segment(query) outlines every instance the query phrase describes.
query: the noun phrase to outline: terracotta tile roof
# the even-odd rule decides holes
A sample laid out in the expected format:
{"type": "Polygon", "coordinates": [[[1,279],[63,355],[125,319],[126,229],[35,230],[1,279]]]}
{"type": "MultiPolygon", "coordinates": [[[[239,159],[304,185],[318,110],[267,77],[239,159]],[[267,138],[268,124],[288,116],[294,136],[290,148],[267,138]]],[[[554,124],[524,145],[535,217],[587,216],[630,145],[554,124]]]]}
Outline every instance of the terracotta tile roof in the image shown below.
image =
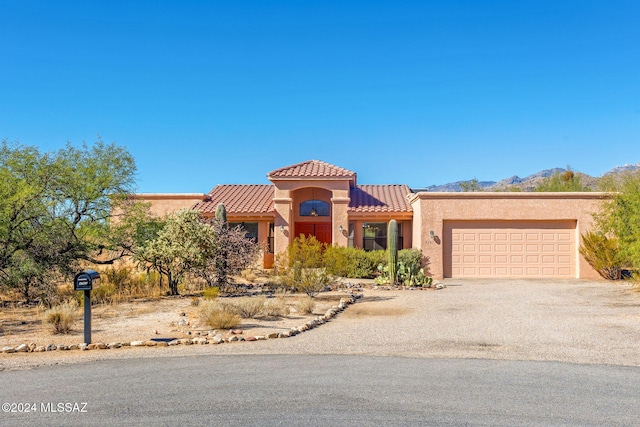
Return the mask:
{"type": "MultiPolygon", "coordinates": [[[[218,185],[210,193],[205,201],[197,203],[194,207],[204,213],[214,214],[218,204],[223,202],[229,215],[245,214],[249,215],[272,214],[275,210],[273,202],[275,187],[269,184],[258,184],[254,185],[218,185]]],[[[351,188],[349,212],[367,213],[386,212],[413,212],[407,197],[412,192],[407,185],[359,185],[351,188]]]]}
{"type": "Polygon", "coordinates": [[[412,208],[408,200],[408,195],[412,193],[410,189],[407,185],[359,185],[351,189],[349,208],[349,212],[412,212],[412,208]]]}
{"type": "Polygon", "coordinates": [[[285,167],[270,172],[266,175],[270,179],[275,179],[308,178],[336,178],[351,179],[355,181],[356,173],[340,167],[324,162],[317,160],[310,160],[308,161],[285,167]]]}
{"type": "Polygon", "coordinates": [[[275,190],[274,186],[270,184],[260,184],[250,185],[218,185],[208,194],[208,199],[195,205],[194,208],[199,210],[204,213],[215,213],[216,207],[219,203],[224,203],[228,214],[264,214],[274,212],[274,208],[273,201],[275,190]]]}

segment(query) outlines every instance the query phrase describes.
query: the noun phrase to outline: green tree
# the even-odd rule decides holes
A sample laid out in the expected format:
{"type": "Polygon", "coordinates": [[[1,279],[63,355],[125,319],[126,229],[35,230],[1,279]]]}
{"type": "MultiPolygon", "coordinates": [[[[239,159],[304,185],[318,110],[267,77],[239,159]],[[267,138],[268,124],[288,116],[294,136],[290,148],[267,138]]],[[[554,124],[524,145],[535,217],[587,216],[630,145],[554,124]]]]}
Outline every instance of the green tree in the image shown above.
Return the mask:
{"type": "Polygon", "coordinates": [[[178,286],[184,276],[198,266],[203,265],[208,255],[213,251],[212,247],[215,243],[214,229],[202,221],[198,211],[183,209],[167,217],[162,228],[158,230],[155,238],[144,243],[135,250],[134,259],[140,264],[153,270],[167,277],[170,295],[178,295],[178,286]]]}
{"type": "Polygon", "coordinates": [[[42,153],[35,147],[11,143],[4,140],[0,146],[0,285],[11,288],[19,288],[28,301],[38,284],[42,286],[50,282],[55,273],[71,274],[82,261],[97,263],[111,263],[126,252],[124,233],[113,233],[112,214],[114,205],[119,206],[123,216],[134,206],[129,197],[133,190],[135,171],[135,161],[124,148],[98,141],[89,148],[85,143],[80,149],[67,144],[64,148],[54,152],[42,153]]]}
{"type": "Polygon", "coordinates": [[[142,266],[150,268],[167,277],[170,295],[178,295],[178,284],[188,275],[202,278],[211,286],[215,285],[226,287],[229,283],[229,276],[236,274],[255,262],[260,249],[259,245],[246,237],[246,232],[239,227],[228,227],[227,222],[215,220],[211,222],[206,221],[197,210],[184,209],[169,216],[163,222],[149,225],[144,230],[155,236],[145,241],[141,240],[139,246],[134,249],[134,259],[142,266]],[[153,231],[156,225],[160,225],[159,230],[153,231]]]}
{"type": "Polygon", "coordinates": [[[588,187],[583,184],[581,175],[574,173],[570,168],[562,173],[555,173],[539,182],[534,191],[539,192],[579,192],[592,191],[588,187]]]}
{"type": "Polygon", "coordinates": [[[482,187],[479,184],[478,180],[475,178],[471,179],[473,180],[461,182],[459,183],[460,189],[463,192],[478,192],[482,191],[482,187]]]}
{"type": "Polygon", "coordinates": [[[597,225],[604,234],[617,238],[618,246],[621,258],[636,268],[640,268],[640,171],[626,173],[619,177],[615,186],[617,190],[612,196],[603,203],[603,211],[595,216],[597,225]]]}

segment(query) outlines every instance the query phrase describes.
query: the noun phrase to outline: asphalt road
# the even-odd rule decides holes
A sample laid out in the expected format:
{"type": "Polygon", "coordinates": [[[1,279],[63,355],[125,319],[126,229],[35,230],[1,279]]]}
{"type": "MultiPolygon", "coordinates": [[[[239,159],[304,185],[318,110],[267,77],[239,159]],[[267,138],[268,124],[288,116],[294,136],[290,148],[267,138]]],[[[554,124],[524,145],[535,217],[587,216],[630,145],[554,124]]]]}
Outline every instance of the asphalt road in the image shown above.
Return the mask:
{"type": "Polygon", "coordinates": [[[198,355],[187,357],[129,359],[125,362],[113,360],[0,372],[0,400],[3,404],[0,426],[136,425],[289,426],[415,426],[640,426],[640,367],[589,365],[550,362],[322,355],[198,355]],[[15,403],[15,409],[29,412],[6,412],[6,403],[15,403]]]}

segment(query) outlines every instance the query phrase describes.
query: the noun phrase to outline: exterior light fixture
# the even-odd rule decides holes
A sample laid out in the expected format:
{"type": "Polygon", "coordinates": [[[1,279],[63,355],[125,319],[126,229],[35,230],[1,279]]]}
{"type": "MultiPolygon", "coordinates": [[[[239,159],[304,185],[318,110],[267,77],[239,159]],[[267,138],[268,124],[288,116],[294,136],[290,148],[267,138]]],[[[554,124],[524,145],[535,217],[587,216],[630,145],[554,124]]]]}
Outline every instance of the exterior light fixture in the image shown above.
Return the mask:
{"type": "Polygon", "coordinates": [[[318,216],[318,213],[316,209],[315,188],[312,188],[312,208],[310,212],[310,215],[316,217],[314,216],[318,216]]]}
{"type": "Polygon", "coordinates": [[[435,235],[434,231],[432,229],[430,232],[429,230],[429,235],[432,240],[434,239],[435,235]]]}
{"type": "Polygon", "coordinates": [[[339,227],[339,231],[342,232],[343,231],[343,227],[341,224],[339,227]]]}
{"type": "Polygon", "coordinates": [[[279,225],[281,226],[279,227],[281,232],[285,231],[284,230],[284,226],[283,225],[279,225]]]}

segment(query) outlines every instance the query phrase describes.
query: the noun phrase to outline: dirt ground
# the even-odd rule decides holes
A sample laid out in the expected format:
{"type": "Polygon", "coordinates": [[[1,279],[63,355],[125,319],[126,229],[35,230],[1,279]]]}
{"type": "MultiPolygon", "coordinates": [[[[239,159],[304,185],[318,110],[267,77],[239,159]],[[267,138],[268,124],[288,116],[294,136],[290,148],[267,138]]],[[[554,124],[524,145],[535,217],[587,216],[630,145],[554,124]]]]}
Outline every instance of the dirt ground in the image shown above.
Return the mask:
{"type": "MultiPolygon", "coordinates": [[[[213,330],[201,321],[199,313],[200,307],[192,305],[193,297],[167,297],[154,300],[140,300],[117,304],[110,304],[93,306],[91,312],[91,342],[96,343],[106,343],[157,340],[168,341],[172,339],[189,338],[210,334],[213,330]]],[[[50,344],[67,345],[84,343],[83,311],[79,309],[78,319],[74,324],[72,332],[68,334],[54,334],[50,325],[42,321],[43,308],[5,308],[0,311],[0,349],[6,346],[34,343],[39,346],[46,346],[50,344]]],[[[337,304],[345,294],[340,292],[322,293],[317,298],[313,314],[302,314],[297,308],[301,295],[292,295],[285,297],[290,310],[289,316],[274,319],[256,318],[242,320],[242,323],[233,329],[236,333],[241,330],[243,337],[266,335],[273,332],[283,332],[303,324],[309,320],[325,313],[328,309],[337,304]]],[[[231,331],[217,331],[226,336],[231,335],[231,331]]]]}
{"type": "MultiPolygon", "coordinates": [[[[640,292],[637,285],[624,282],[588,281],[574,279],[554,280],[517,279],[509,280],[478,279],[474,280],[446,279],[442,290],[359,289],[363,296],[326,324],[288,339],[275,339],[218,345],[180,345],[172,347],[136,347],[113,350],[79,351],[51,351],[39,353],[0,354],[0,370],[23,369],[59,364],[147,357],[184,357],[196,355],[263,354],[328,354],[440,358],[461,358],[513,360],[560,361],[568,363],[640,366],[640,292]]],[[[139,301],[117,306],[95,307],[93,342],[147,340],[154,338],[178,338],[205,332],[198,323],[190,298],[167,298],[156,301],[139,301]],[[180,320],[195,321],[186,330],[177,326],[180,320]]],[[[13,346],[33,340],[40,345],[82,342],[81,322],[71,336],[52,335],[38,320],[22,322],[16,314],[4,309],[1,314],[4,332],[0,337],[0,346],[13,346]]],[[[300,326],[308,318],[293,311],[288,317],[274,321],[250,319],[241,326],[244,337],[300,326]]],[[[345,293],[320,293],[314,316],[322,314],[345,293]]]]}

